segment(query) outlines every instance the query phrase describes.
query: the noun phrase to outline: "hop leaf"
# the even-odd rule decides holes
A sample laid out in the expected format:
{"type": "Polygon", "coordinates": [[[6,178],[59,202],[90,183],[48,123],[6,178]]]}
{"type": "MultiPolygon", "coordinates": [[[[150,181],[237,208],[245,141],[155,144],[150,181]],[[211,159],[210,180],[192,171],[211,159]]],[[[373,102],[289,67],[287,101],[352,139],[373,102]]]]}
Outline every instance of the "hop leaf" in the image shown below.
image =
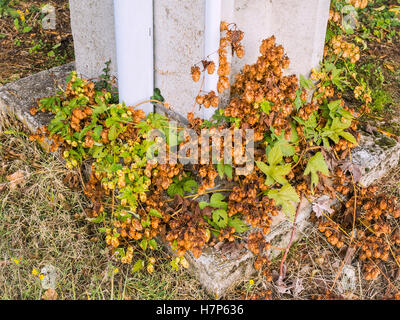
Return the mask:
{"type": "Polygon", "coordinates": [[[278,165],[283,159],[283,154],[279,145],[275,145],[270,151],[268,155],[268,161],[270,165],[268,165],[262,162],[256,162],[258,168],[267,176],[265,183],[267,185],[272,185],[276,182],[282,185],[289,183],[285,178],[286,175],[290,173],[291,169],[291,164],[278,165]]]}
{"type": "Polygon", "coordinates": [[[149,215],[152,216],[157,217],[161,219],[163,218],[162,214],[158,211],[152,208],[151,210],[150,208],[149,215]]]}
{"type": "Polygon", "coordinates": [[[225,198],[226,197],[219,193],[215,193],[211,196],[210,201],[210,206],[215,207],[213,208],[223,209],[227,210],[227,203],[223,201],[225,198]]]}
{"type": "Polygon", "coordinates": [[[161,92],[159,88],[155,88],[154,91],[154,95],[149,99],[160,101],[160,102],[164,102],[165,100],[163,96],[162,97],[161,92]]]}
{"type": "Polygon", "coordinates": [[[199,203],[199,205],[200,209],[204,209],[206,207],[212,207],[216,209],[221,209],[226,210],[228,206],[226,202],[223,201],[225,198],[226,197],[219,193],[214,193],[211,197],[209,203],[203,201],[199,203]]]}
{"type": "Polygon", "coordinates": [[[193,193],[197,192],[198,188],[198,185],[196,181],[194,180],[189,180],[185,182],[183,187],[184,191],[191,193],[193,193]]]}
{"type": "Polygon", "coordinates": [[[214,210],[213,215],[213,220],[216,225],[221,228],[225,228],[227,226],[228,222],[228,216],[226,210],[220,209],[216,210],[214,210]]]}
{"type": "Polygon", "coordinates": [[[269,198],[274,200],[276,204],[281,206],[283,211],[287,214],[293,217],[295,213],[295,208],[292,202],[298,203],[300,200],[298,195],[296,191],[290,184],[286,184],[280,189],[276,189],[270,190],[267,194],[269,198]]]}
{"type": "Polygon", "coordinates": [[[275,145],[270,151],[268,154],[268,163],[272,166],[279,164],[283,159],[283,154],[280,147],[276,145],[275,145]]]}
{"type": "Polygon", "coordinates": [[[311,188],[313,192],[315,186],[318,184],[319,180],[318,172],[319,172],[327,176],[329,176],[329,170],[324,158],[321,152],[319,152],[316,154],[309,160],[306,168],[304,174],[306,176],[311,173],[311,188]]]}
{"type": "Polygon", "coordinates": [[[248,227],[244,221],[238,218],[232,218],[234,219],[229,219],[228,224],[230,226],[235,228],[235,232],[238,233],[242,233],[248,230],[248,227]]]}
{"type": "Polygon", "coordinates": [[[139,271],[144,268],[145,264],[143,260],[138,260],[135,264],[132,269],[132,273],[138,272],[139,271]]]}
{"type": "Polygon", "coordinates": [[[229,179],[232,179],[233,175],[233,170],[232,166],[228,164],[224,164],[222,159],[221,162],[217,164],[217,167],[218,173],[221,179],[226,175],[229,179]]]}
{"type": "Polygon", "coordinates": [[[173,197],[178,194],[179,195],[182,197],[184,196],[184,192],[182,187],[176,184],[172,184],[168,187],[167,192],[167,193],[171,198],[175,198],[173,197]]]}

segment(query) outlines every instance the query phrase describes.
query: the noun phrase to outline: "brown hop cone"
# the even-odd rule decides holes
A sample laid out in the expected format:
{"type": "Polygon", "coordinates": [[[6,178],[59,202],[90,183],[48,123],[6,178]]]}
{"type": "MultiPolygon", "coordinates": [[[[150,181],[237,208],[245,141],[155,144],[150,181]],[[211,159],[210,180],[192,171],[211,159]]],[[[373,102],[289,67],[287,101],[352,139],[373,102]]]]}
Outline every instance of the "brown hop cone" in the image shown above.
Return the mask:
{"type": "Polygon", "coordinates": [[[229,26],[228,22],[224,21],[221,21],[220,28],[221,33],[222,31],[226,31],[228,30],[228,26],[229,26]]]}
{"type": "Polygon", "coordinates": [[[210,75],[214,73],[216,68],[215,65],[216,64],[212,61],[208,64],[207,69],[208,74],[210,74],[210,75]]]}
{"type": "Polygon", "coordinates": [[[211,105],[216,108],[217,106],[218,108],[219,102],[219,98],[217,96],[213,96],[211,99],[211,105]]]}
{"type": "Polygon", "coordinates": [[[199,96],[201,95],[197,96],[196,101],[197,104],[202,105],[203,105],[205,101],[205,97],[203,96],[199,96]]]}
{"type": "Polygon", "coordinates": [[[192,76],[194,82],[198,82],[200,80],[201,72],[199,67],[198,66],[194,66],[191,68],[191,72],[192,76]]]}
{"type": "Polygon", "coordinates": [[[235,52],[236,50],[236,54],[239,59],[242,59],[244,57],[245,53],[244,47],[241,45],[240,45],[236,48],[235,52]]]}

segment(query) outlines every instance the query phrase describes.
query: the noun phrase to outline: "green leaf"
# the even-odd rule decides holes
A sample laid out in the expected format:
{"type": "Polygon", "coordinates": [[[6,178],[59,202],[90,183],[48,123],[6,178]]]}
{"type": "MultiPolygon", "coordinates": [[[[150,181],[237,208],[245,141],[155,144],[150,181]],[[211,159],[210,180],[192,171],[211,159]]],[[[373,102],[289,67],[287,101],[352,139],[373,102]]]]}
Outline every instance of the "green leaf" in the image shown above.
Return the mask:
{"type": "Polygon", "coordinates": [[[225,198],[225,196],[219,193],[215,193],[211,196],[210,203],[219,202],[223,201],[225,198]]]}
{"type": "Polygon", "coordinates": [[[117,128],[116,125],[112,125],[110,129],[108,135],[108,139],[111,141],[116,140],[118,136],[117,128]]]}
{"type": "Polygon", "coordinates": [[[217,224],[219,228],[224,228],[227,226],[228,222],[228,216],[227,211],[222,209],[218,209],[213,211],[213,222],[217,224]]]}
{"type": "Polygon", "coordinates": [[[141,223],[143,227],[144,228],[145,228],[151,225],[151,221],[149,217],[148,216],[146,221],[143,221],[142,219],[141,223]]]}
{"type": "Polygon", "coordinates": [[[298,195],[296,191],[290,184],[286,184],[280,189],[274,189],[270,190],[267,194],[269,198],[274,200],[276,204],[281,206],[283,211],[287,214],[293,217],[295,213],[295,208],[293,204],[290,202],[294,202],[296,203],[300,202],[299,196],[298,195]]]}
{"type": "Polygon", "coordinates": [[[268,115],[270,113],[272,106],[272,104],[268,101],[264,101],[260,103],[261,111],[268,115]]]}
{"type": "Polygon", "coordinates": [[[265,184],[270,186],[274,184],[276,182],[281,184],[284,185],[288,183],[286,179],[285,178],[286,175],[290,173],[291,169],[291,164],[279,165],[280,166],[273,165],[269,166],[262,162],[256,162],[257,165],[260,170],[265,174],[267,178],[265,182],[265,184]]]}
{"type": "Polygon", "coordinates": [[[196,193],[198,190],[198,185],[196,181],[192,179],[191,180],[187,180],[184,184],[183,188],[184,190],[185,191],[189,193],[196,193]]]}
{"type": "Polygon", "coordinates": [[[355,138],[351,133],[344,131],[338,134],[353,144],[356,145],[358,144],[355,138]]]}
{"type": "Polygon", "coordinates": [[[283,154],[281,150],[280,146],[275,145],[269,152],[267,157],[268,159],[268,163],[271,165],[276,165],[280,163],[283,159],[283,154]]]}
{"type": "Polygon", "coordinates": [[[211,197],[209,206],[210,206],[217,209],[227,209],[227,203],[223,201],[225,198],[226,197],[219,193],[214,193],[211,197]]]}
{"type": "Polygon", "coordinates": [[[138,260],[134,265],[132,269],[132,273],[135,273],[139,271],[144,268],[145,264],[146,263],[142,260],[138,260]]]}
{"type": "Polygon", "coordinates": [[[290,173],[291,169],[291,164],[285,164],[287,165],[273,167],[271,171],[271,176],[274,180],[282,185],[286,184],[287,182],[287,181],[284,177],[290,173]]]}
{"type": "Polygon", "coordinates": [[[199,206],[201,210],[202,210],[207,207],[211,205],[207,202],[201,201],[200,203],[199,201],[199,206]]]}
{"type": "Polygon", "coordinates": [[[224,169],[226,176],[230,179],[234,178],[233,177],[233,170],[232,166],[227,164],[224,169]]]}
{"type": "Polygon", "coordinates": [[[156,250],[158,247],[157,243],[155,239],[152,239],[148,241],[148,243],[150,247],[152,250],[156,250]]]}
{"type": "Polygon", "coordinates": [[[321,152],[319,152],[313,156],[308,162],[304,173],[305,176],[309,174],[311,174],[311,188],[313,192],[315,186],[317,185],[319,180],[318,173],[319,172],[327,176],[331,175],[330,174],[328,167],[323,156],[321,152]]]}
{"type": "Polygon", "coordinates": [[[98,217],[89,219],[90,222],[95,223],[100,223],[105,221],[105,215],[99,215],[98,217]]]}
{"type": "Polygon", "coordinates": [[[217,166],[217,170],[219,175],[221,179],[223,178],[225,173],[224,171],[224,167],[223,160],[220,160],[222,161],[218,163],[217,166]]]}
{"type": "Polygon", "coordinates": [[[301,89],[298,89],[296,92],[296,98],[294,102],[294,104],[296,108],[297,111],[302,107],[303,103],[302,99],[301,101],[301,96],[302,92],[301,89]]]}
{"type": "Polygon", "coordinates": [[[165,100],[163,96],[162,97],[161,92],[159,88],[155,88],[154,90],[154,94],[151,98],[152,100],[156,100],[162,102],[166,101],[165,100]]]}
{"type": "Polygon", "coordinates": [[[284,157],[290,157],[294,155],[296,153],[295,149],[296,148],[292,145],[297,143],[298,141],[298,136],[296,131],[292,125],[291,136],[291,137],[290,141],[286,140],[283,133],[280,138],[279,136],[277,142],[275,142],[274,147],[275,145],[279,146],[284,157]]]}
{"type": "Polygon", "coordinates": [[[162,214],[158,211],[152,208],[151,210],[150,208],[149,215],[152,216],[157,217],[161,219],[163,218],[162,214]]]}
{"type": "Polygon", "coordinates": [[[178,184],[172,184],[168,187],[167,192],[167,193],[172,199],[177,194],[183,197],[184,195],[184,191],[182,187],[178,184]]]}
{"type": "Polygon", "coordinates": [[[99,125],[94,128],[92,136],[95,141],[96,141],[100,140],[101,136],[101,133],[103,129],[103,126],[99,125]]]}
{"type": "MultiPolygon", "coordinates": [[[[340,138],[343,135],[350,139],[352,138],[343,131],[351,126],[351,120],[344,119],[346,120],[342,122],[341,117],[335,117],[330,125],[328,121],[327,125],[323,128],[321,135],[322,138],[328,137],[329,138],[336,143],[338,143],[340,138]]],[[[356,141],[355,144],[357,144],[356,141]]],[[[354,141],[353,139],[352,142],[354,141]]]]}
{"type": "Polygon", "coordinates": [[[256,164],[257,166],[264,174],[269,176],[270,174],[270,166],[269,166],[266,164],[260,161],[256,161],[256,164]]]}
{"type": "Polygon", "coordinates": [[[240,234],[248,230],[248,227],[246,223],[242,220],[238,218],[232,218],[228,220],[228,225],[235,228],[235,232],[240,234]]]}
{"type": "Polygon", "coordinates": [[[303,88],[309,89],[309,90],[313,88],[313,83],[310,79],[306,79],[303,75],[300,75],[300,86],[303,88]]]}
{"type": "Polygon", "coordinates": [[[26,26],[25,28],[24,26],[23,33],[27,33],[31,31],[32,29],[32,27],[28,26],[26,26]]]}

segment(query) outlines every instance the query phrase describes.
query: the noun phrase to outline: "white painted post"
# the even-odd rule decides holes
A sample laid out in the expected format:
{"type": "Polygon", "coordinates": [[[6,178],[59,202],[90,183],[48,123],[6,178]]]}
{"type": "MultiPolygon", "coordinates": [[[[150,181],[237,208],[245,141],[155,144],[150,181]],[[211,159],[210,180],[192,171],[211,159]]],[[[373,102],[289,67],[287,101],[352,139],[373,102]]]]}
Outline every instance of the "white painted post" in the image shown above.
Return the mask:
{"type": "Polygon", "coordinates": [[[75,58],[76,69],[79,75],[87,79],[97,78],[101,75],[107,61],[111,60],[111,74],[116,76],[116,57],[114,20],[113,7],[113,0],[69,0],[70,11],[71,15],[71,25],[74,42],[75,58]]]}
{"type": "MultiPolygon", "coordinates": [[[[119,94],[120,102],[132,106],[149,99],[153,95],[154,89],[154,70],[153,35],[153,0],[114,0],[115,24],[118,78],[119,94]]],[[[140,107],[148,114],[153,111],[154,107],[151,103],[146,103],[140,107]]]]}

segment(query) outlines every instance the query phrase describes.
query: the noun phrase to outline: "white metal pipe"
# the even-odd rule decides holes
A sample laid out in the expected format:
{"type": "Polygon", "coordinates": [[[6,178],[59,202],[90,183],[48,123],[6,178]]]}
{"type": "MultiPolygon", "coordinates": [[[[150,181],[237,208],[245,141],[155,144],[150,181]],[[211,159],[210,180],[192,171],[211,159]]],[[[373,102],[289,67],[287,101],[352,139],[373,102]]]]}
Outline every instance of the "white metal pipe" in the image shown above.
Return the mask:
{"type": "MultiPolygon", "coordinates": [[[[147,100],[153,95],[154,89],[154,59],[153,36],[153,0],[114,0],[115,27],[117,52],[118,82],[120,102],[131,106],[143,101],[147,100]]],[[[153,112],[154,106],[150,103],[140,106],[147,114],[153,112]]]]}
{"type": "MultiPolygon", "coordinates": [[[[220,25],[221,21],[222,1],[220,0],[205,0],[205,18],[204,41],[204,55],[206,60],[214,61],[217,71],[219,66],[219,56],[218,51],[220,44],[220,25]]],[[[204,91],[208,92],[213,91],[218,95],[217,86],[218,80],[219,78],[216,70],[213,75],[209,75],[206,71],[205,74],[204,91]]],[[[201,116],[205,119],[210,119],[214,113],[215,109],[211,107],[207,109],[203,107],[202,109],[201,116]]]]}

